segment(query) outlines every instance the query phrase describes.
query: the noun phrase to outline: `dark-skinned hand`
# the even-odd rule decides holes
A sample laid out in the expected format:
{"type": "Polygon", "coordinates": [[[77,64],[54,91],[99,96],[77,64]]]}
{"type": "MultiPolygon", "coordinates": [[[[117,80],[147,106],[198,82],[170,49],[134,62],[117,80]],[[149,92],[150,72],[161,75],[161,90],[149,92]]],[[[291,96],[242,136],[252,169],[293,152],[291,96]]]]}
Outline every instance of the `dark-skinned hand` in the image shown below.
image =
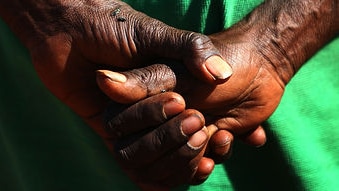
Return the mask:
{"type": "MultiPolygon", "coordinates": [[[[134,70],[120,74],[107,71],[98,71],[98,82],[103,91],[114,100],[123,103],[132,102],[150,96],[148,99],[152,99],[154,94],[157,95],[163,90],[172,90],[179,93],[183,96],[186,101],[187,108],[193,108],[198,110],[206,117],[206,126],[215,125],[219,130],[211,138],[209,148],[209,155],[203,159],[210,159],[210,157],[219,162],[229,156],[231,147],[232,136],[229,132],[251,144],[257,146],[262,145],[265,141],[265,134],[260,124],[264,121],[271,115],[278,104],[283,92],[284,86],[276,72],[264,65],[269,63],[258,54],[255,53],[255,49],[248,44],[244,43],[241,39],[237,40],[234,35],[224,33],[213,36],[212,40],[217,40],[215,43],[220,49],[223,55],[232,66],[233,74],[231,78],[225,83],[215,86],[200,81],[192,76],[183,68],[177,68],[178,65],[163,61],[168,65],[162,64],[154,65],[141,69],[134,70]],[[177,79],[172,79],[168,78],[169,74],[175,75],[177,79]],[[165,85],[176,85],[171,87],[165,85]],[[228,41],[229,37],[233,41],[228,41]]],[[[113,132],[117,132],[123,137],[121,140],[129,139],[128,135],[141,131],[145,128],[154,127],[143,124],[135,125],[133,129],[126,129],[124,125],[117,125],[115,122],[110,126],[113,132]]],[[[170,167],[169,169],[175,170],[176,163],[165,164],[167,156],[161,156],[155,160],[163,161],[164,165],[170,167]]],[[[214,165],[213,161],[209,160],[202,160],[199,167],[214,165]]],[[[139,161],[139,158],[133,152],[128,154],[134,162],[139,161]]],[[[141,141],[137,139],[133,141],[133,145],[141,144],[145,144],[145,140],[141,141]]],[[[150,167],[153,163],[148,164],[142,164],[143,168],[150,167]]],[[[196,175],[192,181],[196,181],[200,178],[196,175]]],[[[113,118],[112,121],[122,121],[124,120],[113,118]]],[[[151,137],[147,144],[152,146],[151,137]]],[[[139,174],[139,169],[135,168],[135,173],[139,174]]],[[[179,155],[177,160],[181,161],[179,155]]],[[[131,115],[134,112],[127,112],[131,115]]],[[[209,175],[212,171],[205,174],[209,175]]]]}
{"type": "MultiPolygon", "coordinates": [[[[210,37],[223,56],[232,66],[234,74],[226,83],[216,86],[212,86],[202,82],[189,75],[185,70],[174,65],[167,61],[163,61],[158,63],[170,65],[176,75],[176,79],[169,80],[162,77],[174,73],[165,65],[156,65],[143,69],[127,72],[123,75],[106,71],[98,71],[98,82],[102,90],[114,100],[123,103],[131,103],[166,90],[175,90],[185,97],[187,107],[197,109],[205,115],[207,124],[214,124],[219,129],[212,137],[210,141],[212,151],[221,157],[225,147],[220,150],[216,146],[223,142],[222,132],[228,130],[238,137],[242,137],[247,142],[256,144],[265,142],[264,135],[260,124],[270,116],[278,105],[284,90],[285,86],[302,65],[309,58],[339,32],[338,17],[338,11],[339,4],[335,1],[327,0],[317,4],[313,0],[301,1],[290,0],[278,3],[268,0],[251,13],[248,17],[227,31],[212,35],[210,37]],[[127,94],[133,88],[134,95],[127,94]],[[301,11],[303,15],[299,16],[301,11]],[[143,90],[148,87],[147,91],[143,90]]],[[[113,131],[121,131],[122,127],[114,126],[113,131]]],[[[134,144],[139,144],[138,139],[134,139],[134,144]]],[[[203,163],[208,164],[204,161],[199,164],[203,163]]]]}
{"type": "MultiPolygon", "coordinates": [[[[110,100],[103,94],[96,84],[95,73],[97,69],[123,70],[145,66],[145,63],[152,63],[159,58],[170,58],[182,62],[201,79],[210,83],[214,83],[219,80],[223,80],[230,76],[232,72],[230,68],[222,59],[218,51],[207,36],[200,34],[176,29],[146,15],[136,11],[126,4],[120,1],[92,0],[88,1],[76,0],[35,0],[31,1],[19,0],[6,1],[0,0],[0,16],[11,28],[27,48],[31,55],[34,66],[40,78],[50,91],[79,115],[97,132],[103,137],[109,147],[112,148],[112,136],[103,129],[102,115],[110,100]]],[[[195,131],[202,129],[201,124],[196,127],[195,131]]],[[[202,122],[204,117],[200,114],[202,122]]]]}
{"type": "Polygon", "coordinates": [[[166,25],[161,22],[133,9],[125,3],[118,1],[92,0],[88,1],[78,0],[36,0],[32,1],[18,0],[9,1],[1,0],[0,9],[0,15],[20,39],[30,52],[34,66],[39,76],[49,90],[63,102],[70,107],[98,132],[103,137],[109,137],[103,129],[101,118],[102,113],[107,106],[108,100],[104,94],[98,88],[95,79],[95,69],[109,69],[118,70],[143,66],[147,63],[153,63],[156,58],[163,57],[178,60],[184,63],[202,79],[209,82],[214,83],[216,79],[224,79],[231,75],[231,68],[221,59],[220,54],[207,36],[187,31],[179,30],[166,25]]]}
{"type": "Polygon", "coordinates": [[[167,189],[185,183],[197,184],[202,182],[207,179],[214,166],[214,162],[208,158],[202,157],[209,138],[217,129],[213,126],[205,127],[205,120],[201,113],[192,109],[185,109],[185,102],[181,96],[173,92],[165,92],[167,93],[158,94],[134,104],[123,111],[117,111],[118,107],[127,108],[122,105],[113,103],[111,108],[106,114],[108,121],[107,131],[115,137],[112,141],[116,157],[124,169],[133,180],[145,190],[156,190],[167,189]]]}

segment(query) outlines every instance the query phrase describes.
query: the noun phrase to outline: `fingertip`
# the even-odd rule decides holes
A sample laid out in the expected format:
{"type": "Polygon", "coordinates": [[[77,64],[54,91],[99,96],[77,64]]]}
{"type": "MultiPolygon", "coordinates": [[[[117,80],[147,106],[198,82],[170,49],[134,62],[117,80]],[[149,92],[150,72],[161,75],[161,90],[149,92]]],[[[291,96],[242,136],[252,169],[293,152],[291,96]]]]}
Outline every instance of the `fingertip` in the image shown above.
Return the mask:
{"type": "Polygon", "coordinates": [[[216,125],[212,124],[210,125],[209,125],[206,127],[208,131],[209,138],[210,138],[218,131],[218,127],[216,125]]]}
{"type": "Polygon", "coordinates": [[[196,132],[190,137],[188,142],[187,143],[188,147],[192,149],[193,150],[198,150],[204,147],[206,144],[208,140],[208,133],[206,129],[204,128],[197,132],[196,132]]]}
{"type": "Polygon", "coordinates": [[[258,147],[262,147],[266,142],[267,139],[265,131],[263,127],[262,126],[258,126],[257,128],[248,134],[241,138],[244,142],[252,146],[258,147]]]}
{"type": "Polygon", "coordinates": [[[229,157],[231,155],[232,145],[234,139],[233,135],[229,132],[225,130],[219,130],[211,137],[210,142],[210,149],[212,153],[211,154],[215,160],[219,163],[223,161],[229,157]]]}
{"type": "Polygon", "coordinates": [[[199,163],[198,166],[197,175],[202,176],[200,177],[204,176],[207,176],[211,174],[214,169],[215,164],[213,160],[209,158],[206,157],[202,157],[202,158],[199,163]]]}
{"type": "Polygon", "coordinates": [[[99,80],[104,79],[108,79],[118,83],[125,83],[127,81],[127,77],[124,75],[120,73],[115,72],[107,70],[97,70],[96,72],[98,81],[99,80]]]}
{"type": "Polygon", "coordinates": [[[181,105],[186,106],[185,99],[179,94],[175,92],[166,92],[167,95],[168,93],[168,97],[179,104],[183,104],[181,105]]]}
{"type": "Polygon", "coordinates": [[[179,114],[180,112],[184,111],[185,107],[185,102],[183,98],[179,95],[180,96],[177,96],[174,94],[170,95],[169,94],[170,98],[164,103],[163,108],[163,114],[165,119],[167,119],[174,116],[175,115],[179,114]]]}
{"type": "Polygon", "coordinates": [[[119,102],[117,103],[128,104],[133,103],[147,96],[147,90],[135,85],[131,85],[128,81],[127,77],[123,74],[120,73],[107,70],[97,70],[96,73],[96,77],[97,83],[99,87],[108,97],[114,101],[119,102]]]}
{"type": "Polygon", "coordinates": [[[213,55],[206,59],[206,60],[203,64],[206,68],[207,71],[211,76],[214,80],[224,80],[228,78],[232,75],[233,72],[231,66],[221,57],[217,55],[213,55]]]}
{"type": "Polygon", "coordinates": [[[198,166],[197,170],[193,178],[192,183],[193,184],[198,185],[196,184],[200,184],[207,180],[207,179],[212,172],[213,172],[215,165],[214,161],[211,159],[206,157],[202,157],[202,158],[199,163],[198,166]]]}

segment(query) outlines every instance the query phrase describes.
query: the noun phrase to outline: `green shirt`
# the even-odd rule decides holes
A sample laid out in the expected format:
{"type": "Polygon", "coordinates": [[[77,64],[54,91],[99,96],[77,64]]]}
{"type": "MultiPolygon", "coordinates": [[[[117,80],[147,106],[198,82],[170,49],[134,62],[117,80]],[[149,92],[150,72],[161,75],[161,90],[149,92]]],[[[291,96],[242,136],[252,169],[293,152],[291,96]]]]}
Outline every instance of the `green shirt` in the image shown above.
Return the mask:
{"type": "MultiPolygon", "coordinates": [[[[49,93],[39,80],[30,62],[29,55],[3,22],[0,23],[0,190],[9,191],[25,190],[40,191],[79,190],[86,191],[137,190],[115,163],[99,137],[65,106],[49,93]]],[[[336,74],[339,69],[339,39],[335,39],[315,55],[297,74],[288,85],[281,103],[275,113],[265,124],[268,137],[268,143],[262,148],[252,148],[236,142],[232,158],[215,168],[214,172],[204,184],[197,186],[182,186],[176,190],[299,190],[330,191],[337,190],[339,186],[339,98],[339,79],[336,74]]],[[[259,4],[261,0],[173,0],[169,1],[143,0],[128,0],[127,2],[135,8],[170,25],[180,28],[209,34],[217,32],[234,24],[259,4]]]]}

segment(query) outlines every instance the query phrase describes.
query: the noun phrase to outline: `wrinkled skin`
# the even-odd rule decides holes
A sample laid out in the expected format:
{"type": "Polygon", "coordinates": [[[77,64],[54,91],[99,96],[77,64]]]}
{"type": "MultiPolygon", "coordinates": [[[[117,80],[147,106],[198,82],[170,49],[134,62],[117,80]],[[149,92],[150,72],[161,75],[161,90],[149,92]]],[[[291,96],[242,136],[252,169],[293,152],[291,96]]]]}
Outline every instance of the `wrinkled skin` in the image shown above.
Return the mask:
{"type": "MultiPolygon", "coordinates": [[[[134,10],[126,4],[120,1],[110,1],[92,0],[88,1],[72,0],[65,1],[51,0],[36,0],[32,1],[16,0],[10,1],[0,0],[0,15],[28,49],[31,55],[34,66],[39,76],[50,91],[79,115],[107,142],[108,147],[112,150],[112,135],[103,129],[102,115],[109,102],[108,98],[101,92],[96,83],[95,76],[95,70],[101,69],[124,70],[137,67],[141,67],[153,63],[160,58],[170,58],[186,64],[190,70],[206,82],[215,83],[216,79],[222,80],[228,77],[232,72],[228,65],[221,59],[220,54],[207,36],[187,31],[179,30],[168,26],[161,22],[134,10]]],[[[186,139],[202,129],[203,123],[196,125],[193,132],[186,139]]],[[[199,152],[189,155],[193,159],[199,152]]]]}
{"type": "MultiPolygon", "coordinates": [[[[271,115],[277,106],[283,93],[284,88],[284,84],[277,73],[263,56],[259,54],[255,47],[249,41],[235,35],[230,32],[216,34],[211,37],[216,46],[231,65],[234,72],[231,78],[225,83],[215,86],[200,81],[192,76],[184,68],[172,67],[177,78],[176,87],[167,87],[181,94],[186,101],[187,108],[194,108],[200,111],[206,117],[206,126],[213,124],[218,127],[219,131],[212,136],[210,143],[215,145],[209,149],[213,150],[215,160],[227,158],[230,153],[232,136],[227,132],[232,132],[234,136],[251,140],[253,145],[257,140],[257,145],[262,145],[265,141],[264,131],[258,126],[271,115]],[[256,135],[256,139],[250,138],[256,135]]],[[[139,88],[145,88],[140,84],[155,83],[165,83],[164,78],[156,78],[153,74],[158,72],[157,76],[161,76],[160,72],[169,73],[173,73],[169,67],[160,64],[147,67],[144,72],[140,72],[140,69],[123,73],[127,78],[126,83],[115,82],[105,77],[106,70],[98,73],[98,82],[103,91],[110,95],[112,99],[118,99],[125,91],[129,92],[133,86],[134,93],[139,88]],[[143,73],[143,77],[135,76],[143,73]],[[121,91],[114,91],[118,89],[121,91]]],[[[124,141],[129,138],[124,137],[124,135],[132,134],[147,127],[147,125],[134,125],[134,129],[126,129],[127,125],[116,125],[117,118],[113,118],[110,122],[111,131],[118,131],[124,141]]],[[[133,152],[127,154],[137,162],[141,159],[133,152]]],[[[144,137],[134,143],[134,145],[147,143],[144,137]]],[[[167,165],[173,165],[170,169],[174,170],[179,165],[170,161],[167,165]]],[[[157,88],[147,92],[161,92],[160,86],[151,86],[157,88]]],[[[136,162],[139,167],[146,168],[153,164],[142,164],[136,162]]],[[[158,161],[163,161],[166,165],[166,156],[159,156],[158,161]]],[[[213,165],[208,161],[204,161],[199,165],[213,165]]],[[[140,94],[140,100],[144,96],[151,96],[146,94],[140,94]]],[[[131,115],[130,112],[125,112],[124,115],[131,115]]],[[[126,162],[124,166],[130,166],[126,162]]],[[[146,156],[149,152],[145,151],[146,156]]],[[[153,180],[151,175],[149,179],[153,180]]],[[[124,95],[126,99],[127,94],[124,95]]]]}
{"type": "Polygon", "coordinates": [[[248,133],[249,129],[255,129],[259,125],[274,111],[278,104],[283,93],[285,85],[277,73],[271,65],[258,51],[249,40],[232,35],[232,31],[222,33],[211,36],[215,44],[220,50],[231,65],[234,72],[233,76],[225,83],[215,86],[202,82],[195,78],[187,71],[182,67],[169,63],[174,71],[170,68],[164,65],[155,65],[144,68],[145,72],[139,72],[143,69],[134,70],[127,72],[123,72],[127,77],[126,83],[117,83],[108,78],[105,78],[105,74],[99,72],[98,82],[103,91],[107,93],[114,100],[123,95],[128,96],[127,92],[133,89],[136,93],[140,87],[142,91],[145,86],[157,88],[139,94],[139,99],[152,95],[147,93],[154,92],[161,92],[163,87],[155,85],[148,86],[148,82],[158,84],[169,82],[167,78],[161,78],[161,73],[154,77],[155,72],[168,73],[175,73],[177,80],[176,87],[166,87],[169,89],[173,89],[184,97],[188,108],[196,108],[209,118],[208,122],[214,122],[219,128],[230,130],[238,135],[248,133]],[[142,77],[138,76],[142,73],[142,77]],[[157,82],[152,82],[157,79],[157,82]],[[115,91],[114,89],[120,89],[115,91]]]}
{"type": "MultiPolygon", "coordinates": [[[[117,115],[116,120],[109,121],[110,125],[108,131],[117,136],[113,141],[117,158],[126,172],[133,178],[135,182],[142,183],[145,190],[155,189],[154,190],[164,189],[189,182],[196,184],[205,180],[214,166],[214,162],[211,166],[211,159],[202,157],[208,138],[216,129],[212,127],[203,128],[205,120],[201,113],[192,109],[185,109],[185,102],[181,96],[172,92],[159,94],[139,102],[131,106],[127,109],[117,115]],[[204,161],[209,163],[206,166],[204,161]],[[117,128],[122,131],[117,132],[117,128]],[[202,161],[203,166],[199,165],[202,161]]],[[[112,104],[112,111],[108,111],[107,116],[111,116],[116,112],[117,104],[112,104]]]]}
{"type": "MultiPolygon", "coordinates": [[[[228,137],[223,134],[228,131],[250,143],[263,143],[263,131],[259,125],[271,115],[278,105],[284,91],[285,86],[305,61],[339,32],[338,17],[338,2],[327,0],[316,5],[312,0],[306,1],[287,1],[279,4],[274,1],[268,1],[258,8],[247,18],[229,30],[209,36],[227,62],[231,64],[233,71],[232,77],[225,83],[213,86],[200,81],[192,76],[188,72],[169,61],[163,61],[156,65],[141,69],[124,72],[124,77],[119,74],[108,71],[98,71],[98,83],[101,89],[113,100],[124,103],[132,103],[150,96],[147,100],[153,99],[152,95],[157,94],[165,90],[173,89],[184,97],[187,107],[199,110],[206,117],[206,125],[213,124],[220,129],[210,138],[210,145],[214,145],[213,152],[221,157],[229,151],[230,147],[215,147],[228,137]],[[160,86],[169,80],[161,77],[166,74],[174,72],[176,76],[176,87],[166,87],[160,86]],[[126,78],[124,81],[116,81],[117,77],[126,78]],[[128,94],[131,90],[137,93],[132,96],[128,94]],[[294,10],[302,10],[303,14],[300,18],[299,12],[294,10]],[[140,91],[146,87],[152,87],[146,91],[140,91]],[[173,71],[169,67],[165,66],[170,65],[173,71]]],[[[116,120],[122,120],[112,115],[109,121],[109,130],[121,133],[120,141],[127,142],[129,134],[135,134],[137,130],[149,128],[146,124],[139,124],[135,130],[125,129],[123,125],[116,125],[116,120]]],[[[125,151],[142,143],[153,144],[143,136],[138,139],[134,137],[133,144],[124,146],[125,151]]],[[[153,163],[145,164],[138,164],[139,157],[133,152],[125,153],[141,168],[151,167],[153,163]]],[[[159,156],[158,161],[163,160],[165,165],[171,166],[173,170],[178,166],[174,163],[165,163],[168,156],[159,156]]],[[[204,156],[199,163],[199,167],[209,164],[213,164],[213,161],[204,161],[204,156]]],[[[148,131],[148,137],[156,137],[155,131],[148,131]]],[[[134,114],[122,112],[126,119],[134,114]]],[[[152,177],[146,177],[150,182],[155,181],[152,177]]],[[[133,173],[138,174],[138,169],[134,169],[133,173]]],[[[206,176],[213,171],[207,171],[206,176]]],[[[184,156],[185,152],[180,154],[184,156]]]]}
{"type": "Polygon", "coordinates": [[[49,90],[84,119],[103,136],[109,136],[102,130],[101,115],[108,102],[107,98],[100,92],[95,81],[95,69],[124,69],[144,66],[145,63],[150,64],[160,57],[178,60],[188,65],[191,70],[206,81],[213,83],[218,76],[227,78],[231,73],[230,68],[222,60],[208,37],[203,35],[170,27],[161,22],[134,10],[126,4],[120,1],[112,1],[92,0],[88,1],[74,0],[63,1],[53,0],[44,1],[40,0],[30,1],[17,0],[9,1],[2,0],[0,8],[0,14],[29,50],[35,67],[40,77],[49,90]],[[226,71],[226,76],[219,73],[213,74],[213,67],[226,71]],[[208,58],[217,59],[221,64],[211,63],[208,58]]]}
{"type": "MultiPolygon", "coordinates": [[[[76,0],[69,1],[45,0],[26,1],[16,0],[9,1],[0,0],[0,14],[30,51],[35,66],[42,80],[51,91],[84,119],[105,138],[111,138],[111,135],[102,130],[102,123],[99,116],[107,105],[107,99],[98,89],[94,81],[96,69],[109,69],[139,67],[141,62],[150,63],[160,57],[170,58],[184,62],[195,75],[210,82],[217,78],[225,79],[227,75],[223,72],[218,73],[218,67],[210,67],[208,60],[209,56],[220,54],[211,45],[206,37],[193,35],[184,31],[178,33],[160,23],[149,25],[154,21],[149,19],[125,6],[121,6],[121,18],[112,15],[121,2],[93,0],[84,2],[76,0]],[[167,31],[159,36],[155,31],[167,31]],[[168,43],[165,51],[159,48],[168,43]],[[147,30],[147,26],[154,26],[151,31],[147,30]],[[177,37],[178,41],[173,41],[173,35],[177,37]],[[213,77],[209,73],[214,73],[213,77]]],[[[295,41],[311,42],[306,47],[308,52],[297,58],[290,57],[294,69],[298,69],[303,62],[336,33],[338,33],[337,27],[332,27],[329,35],[328,23],[337,23],[339,15],[329,16],[332,7],[338,7],[336,1],[325,0],[318,4],[309,1],[287,1],[280,7],[273,7],[274,1],[268,1],[267,6],[264,10],[273,10],[272,13],[282,13],[274,10],[283,10],[289,14],[269,15],[271,11],[262,11],[257,20],[268,14],[270,18],[276,18],[275,22],[288,29],[299,25],[298,21],[303,21],[304,30],[295,29],[304,32],[295,34],[302,34],[301,38],[283,34],[283,43],[279,42],[283,50],[299,55],[298,48],[302,43],[295,41]],[[291,27],[285,25],[285,19],[298,18],[292,22],[287,22],[291,27]],[[309,19],[308,15],[321,15],[321,17],[309,19]],[[305,13],[301,18],[297,13],[304,9],[305,13]],[[313,4],[323,8],[325,3],[325,7],[320,11],[313,4]],[[285,45],[297,44],[291,48],[285,45]],[[310,27],[313,31],[306,31],[310,27]],[[320,18],[325,18],[322,23],[320,18]],[[291,13],[285,10],[293,10],[291,13]]],[[[227,96],[224,98],[234,105],[229,108],[218,108],[214,109],[206,107],[201,108],[205,113],[217,115],[223,119],[208,119],[222,128],[229,129],[230,125],[237,124],[238,130],[232,129],[235,134],[242,134],[256,126],[274,107],[279,98],[272,101],[267,112],[263,107],[267,102],[252,105],[252,100],[248,100],[243,104],[236,105],[238,101],[236,96],[227,96]],[[257,118],[249,115],[249,121],[253,120],[253,124],[243,121],[240,114],[248,114],[244,109],[250,106],[254,107],[254,113],[260,114],[257,118]]],[[[254,67],[254,73],[246,74],[246,79],[257,79],[256,74],[265,80],[265,69],[273,74],[270,69],[259,65],[254,67]],[[261,68],[256,73],[255,68],[261,68]]],[[[260,52],[267,58],[274,58],[279,61],[280,59],[277,55],[269,56],[262,50],[275,54],[279,51],[259,47],[260,52]]],[[[258,39],[262,43],[271,41],[262,41],[259,35],[251,38],[234,38],[243,43],[253,38],[258,39]]],[[[247,90],[256,95],[260,95],[257,89],[245,88],[241,90],[247,90]]],[[[285,84],[295,71],[282,78],[285,84]]],[[[228,87],[232,93],[238,94],[237,87],[228,87]]],[[[240,56],[229,61],[234,65],[238,59],[244,59],[240,56]]],[[[199,104],[197,100],[190,100],[188,105],[199,104]]],[[[224,40],[235,45],[240,42],[230,40],[224,40]]],[[[250,46],[240,51],[246,52],[254,47],[250,46]]],[[[264,23],[263,27],[268,27],[270,23],[264,23]]],[[[245,86],[252,83],[239,83],[245,86]]],[[[277,71],[280,77],[283,72],[277,71]]],[[[219,99],[218,103],[225,103],[219,99]]],[[[220,39],[216,35],[214,39],[220,39]]],[[[249,58],[255,58],[255,54],[249,58]]],[[[263,30],[259,34],[267,31],[263,30]]],[[[213,92],[218,90],[218,86],[213,92]]],[[[223,91],[221,96],[225,96],[223,91]]]]}

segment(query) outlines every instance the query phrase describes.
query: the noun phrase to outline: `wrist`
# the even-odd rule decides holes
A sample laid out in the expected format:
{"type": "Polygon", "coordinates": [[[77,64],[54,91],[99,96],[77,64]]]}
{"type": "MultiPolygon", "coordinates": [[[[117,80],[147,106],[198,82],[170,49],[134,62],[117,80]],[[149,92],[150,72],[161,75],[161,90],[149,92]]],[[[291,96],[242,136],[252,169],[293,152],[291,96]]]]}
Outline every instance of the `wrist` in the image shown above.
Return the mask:
{"type": "Polygon", "coordinates": [[[295,60],[301,58],[304,56],[302,52],[299,52],[294,49],[289,49],[278,39],[274,35],[270,29],[265,27],[258,29],[254,29],[253,36],[256,36],[250,40],[256,52],[259,56],[263,58],[266,67],[271,68],[275,72],[282,82],[286,85],[300,68],[303,62],[302,60],[295,60]]]}
{"type": "Polygon", "coordinates": [[[257,51],[277,73],[281,79],[286,85],[305,62],[314,55],[317,51],[338,34],[339,27],[338,20],[338,1],[326,0],[320,2],[316,2],[311,0],[293,0],[283,1],[279,3],[275,1],[268,0],[253,11],[248,17],[239,24],[257,51]]]}

